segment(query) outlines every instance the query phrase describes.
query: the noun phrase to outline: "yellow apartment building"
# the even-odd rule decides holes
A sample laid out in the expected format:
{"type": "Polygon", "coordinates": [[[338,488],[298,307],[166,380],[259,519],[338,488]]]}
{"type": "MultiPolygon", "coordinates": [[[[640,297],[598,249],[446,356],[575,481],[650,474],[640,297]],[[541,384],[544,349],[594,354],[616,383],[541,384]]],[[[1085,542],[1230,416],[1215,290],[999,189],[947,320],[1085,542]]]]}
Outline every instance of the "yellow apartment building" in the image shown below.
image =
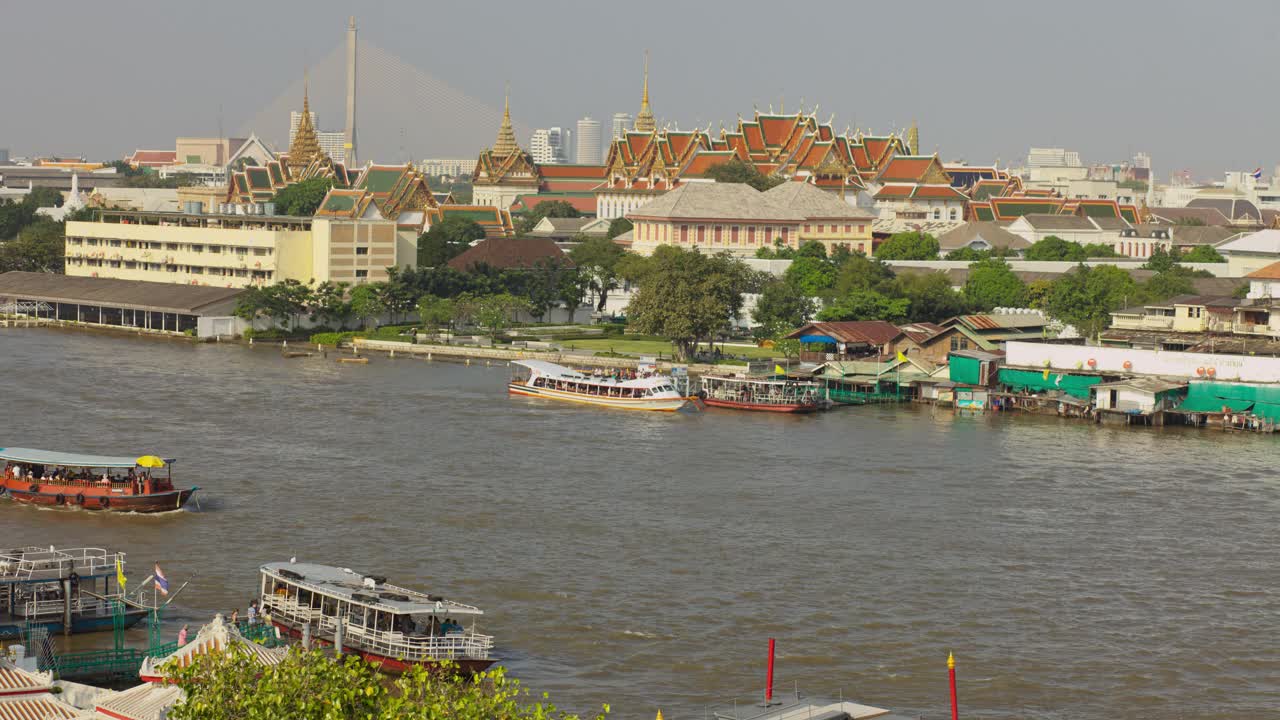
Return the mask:
{"type": "Polygon", "coordinates": [[[415,266],[417,255],[397,246],[396,222],[378,219],[339,219],[261,215],[104,211],[98,221],[67,222],[65,250],[66,275],[236,288],[271,284],[288,278],[304,282],[341,281],[355,285],[387,279],[387,266],[415,266]]]}

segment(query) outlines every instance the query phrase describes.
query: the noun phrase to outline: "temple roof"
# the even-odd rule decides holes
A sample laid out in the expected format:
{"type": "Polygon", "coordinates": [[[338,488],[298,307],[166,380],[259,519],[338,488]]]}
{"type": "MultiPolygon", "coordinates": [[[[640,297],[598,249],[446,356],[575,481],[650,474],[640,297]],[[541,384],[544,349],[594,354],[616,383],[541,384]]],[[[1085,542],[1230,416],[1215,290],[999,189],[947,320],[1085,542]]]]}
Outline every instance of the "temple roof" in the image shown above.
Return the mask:
{"type": "Polygon", "coordinates": [[[318,160],[323,158],[327,159],[327,155],[320,148],[316,131],[312,123],[309,107],[309,96],[307,83],[304,79],[304,94],[303,107],[300,119],[288,152],[289,165],[294,168],[303,168],[318,160]]]}

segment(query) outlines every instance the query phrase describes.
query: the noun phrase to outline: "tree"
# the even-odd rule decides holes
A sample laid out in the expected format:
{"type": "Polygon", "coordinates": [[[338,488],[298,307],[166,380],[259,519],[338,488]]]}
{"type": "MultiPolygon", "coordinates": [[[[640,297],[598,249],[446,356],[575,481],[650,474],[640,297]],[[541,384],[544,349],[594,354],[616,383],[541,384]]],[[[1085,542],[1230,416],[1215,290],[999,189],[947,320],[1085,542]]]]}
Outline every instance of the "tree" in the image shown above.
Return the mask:
{"type": "Polygon", "coordinates": [[[878,258],[884,260],[934,260],[938,258],[940,247],[935,237],[928,233],[910,232],[894,234],[887,240],[874,250],[873,254],[878,258]]]}
{"type": "Polygon", "coordinates": [[[988,311],[996,307],[1023,307],[1026,302],[1026,285],[1012,270],[1007,262],[998,258],[988,258],[971,264],[964,288],[964,296],[970,306],[977,310],[988,311]]]}
{"type": "Polygon", "coordinates": [[[472,243],[485,237],[485,229],[472,219],[450,214],[431,226],[428,231],[419,236],[417,247],[417,263],[419,267],[431,268],[444,266],[448,261],[466,251],[472,243]]]}
{"type": "Polygon", "coordinates": [[[35,187],[24,197],[22,202],[27,204],[33,208],[61,207],[64,201],[61,192],[54,188],[50,187],[35,187]]]}
{"type": "Polygon", "coordinates": [[[538,203],[528,211],[520,215],[516,223],[518,234],[523,235],[529,233],[545,217],[557,218],[574,218],[581,217],[581,213],[569,202],[562,200],[545,200],[538,203]]]}
{"type": "Polygon", "coordinates": [[[1113,246],[1105,243],[1093,243],[1083,245],[1082,249],[1085,258],[1116,258],[1122,256],[1114,250],[1113,246]]]}
{"type": "Polygon", "coordinates": [[[759,191],[764,191],[786,182],[785,178],[773,175],[764,175],[752,164],[743,161],[735,157],[729,161],[713,166],[704,172],[704,176],[719,183],[742,183],[747,184],[759,191]]]}
{"type": "Polygon", "coordinates": [[[390,315],[390,321],[394,324],[400,316],[412,310],[415,306],[418,293],[413,285],[409,283],[398,267],[387,267],[388,281],[379,284],[379,294],[382,305],[390,315]]]}
{"type": "Polygon", "coordinates": [[[949,252],[945,255],[944,259],[951,261],[964,261],[973,262],[985,259],[993,254],[988,250],[980,250],[965,246],[949,252]]]}
{"type": "Polygon", "coordinates": [[[953,289],[949,276],[940,270],[920,273],[905,273],[897,277],[898,295],[909,300],[909,319],[918,322],[938,322],[964,313],[967,307],[965,297],[953,289]]]}
{"type": "Polygon", "coordinates": [[[276,212],[283,215],[296,216],[313,216],[326,195],[333,185],[333,178],[317,177],[291,184],[278,191],[273,198],[275,205],[276,212]]]}
{"type": "Polygon", "coordinates": [[[344,327],[352,312],[351,304],[346,296],[349,284],[345,282],[324,281],[317,285],[312,294],[312,302],[310,308],[312,320],[328,326],[340,328],[344,327]]]}
{"type": "Polygon", "coordinates": [[[611,240],[633,229],[633,222],[622,216],[612,219],[607,229],[606,238],[611,240]]]}
{"type": "Polygon", "coordinates": [[[1179,295],[1194,294],[1195,288],[1191,278],[1188,274],[1180,272],[1158,272],[1141,285],[1146,299],[1155,301],[1162,300],[1179,295]]]}
{"type": "Polygon", "coordinates": [[[708,257],[696,251],[661,245],[643,265],[637,264],[637,289],[627,309],[628,318],[639,333],[666,336],[676,348],[676,356],[684,360],[692,357],[699,341],[712,338],[741,307],[743,287],[749,282],[743,263],[723,254],[708,257]]]}
{"type": "Polygon", "coordinates": [[[576,310],[585,301],[591,282],[590,276],[577,270],[570,269],[561,276],[557,290],[559,299],[564,305],[568,313],[568,323],[573,324],[575,320],[576,310]]]}
{"type": "Polygon", "coordinates": [[[420,321],[425,329],[433,336],[438,335],[440,328],[448,324],[455,318],[455,304],[453,300],[424,293],[417,301],[417,310],[420,321]]]}
{"type": "Polygon", "coordinates": [[[260,318],[271,316],[271,306],[268,296],[261,287],[251,286],[244,289],[237,298],[236,304],[233,310],[234,315],[250,323],[260,318]]]}
{"type": "Polygon", "coordinates": [[[495,339],[511,324],[514,315],[520,311],[531,311],[530,301],[505,293],[480,297],[475,303],[474,312],[474,319],[482,327],[488,329],[491,338],[495,339]]]}
{"type": "Polygon", "coordinates": [[[544,319],[548,311],[560,301],[562,279],[573,270],[558,258],[541,258],[534,262],[534,266],[525,273],[527,280],[525,291],[531,313],[540,320],[544,319]]]}
{"type": "Polygon", "coordinates": [[[41,217],[23,227],[18,233],[16,239],[0,244],[0,272],[7,272],[13,270],[60,274],[64,272],[65,250],[64,223],[41,217]]]}
{"type": "Polygon", "coordinates": [[[1175,269],[1179,264],[1177,256],[1173,253],[1166,250],[1161,246],[1157,245],[1153,250],[1147,261],[1142,267],[1160,273],[1168,272],[1175,269]]]}
{"type": "Polygon", "coordinates": [[[772,340],[774,350],[782,354],[784,358],[789,361],[794,358],[799,358],[803,350],[803,343],[798,339],[787,338],[779,336],[772,340]]]}
{"type": "Polygon", "coordinates": [[[842,296],[856,288],[871,289],[884,293],[892,288],[895,275],[892,269],[880,259],[868,257],[861,253],[855,253],[840,266],[835,283],[835,295],[842,296]]]}
{"type": "Polygon", "coordinates": [[[826,260],[827,256],[826,247],[821,242],[814,240],[808,240],[795,250],[795,258],[805,257],[826,260]]]}
{"type": "Polygon", "coordinates": [[[1222,263],[1226,262],[1225,257],[1215,250],[1212,246],[1204,245],[1196,247],[1182,255],[1180,259],[1185,262],[1192,263],[1222,263]]]}
{"type": "Polygon", "coordinates": [[[790,282],[775,279],[764,287],[752,312],[752,318],[759,325],[757,337],[776,337],[803,324],[813,317],[816,310],[813,300],[790,282]]]}
{"type": "Polygon", "coordinates": [[[885,320],[891,322],[904,322],[907,318],[911,302],[905,298],[894,298],[868,288],[855,288],[821,310],[817,316],[820,321],[885,320]]]}
{"type": "Polygon", "coordinates": [[[310,286],[295,279],[287,279],[262,289],[266,298],[268,315],[276,322],[283,325],[287,330],[293,328],[299,315],[305,312],[308,307],[313,304],[313,294],[310,286]]]}
{"type": "Polygon", "coordinates": [[[1066,241],[1056,236],[1047,236],[1028,247],[1024,253],[1024,259],[1038,261],[1064,261],[1079,262],[1088,258],[1084,247],[1078,243],[1066,241]]]}
{"type": "Polygon", "coordinates": [[[264,665],[244,647],[233,645],[220,652],[198,653],[187,666],[169,668],[174,681],[185,693],[167,716],[173,720],[251,720],[257,718],[289,718],[293,720],[333,720],[351,718],[394,718],[398,720],[576,720],[551,705],[532,700],[517,680],[508,678],[503,667],[468,677],[446,666],[438,673],[416,665],[393,680],[355,654],[332,660],[323,652],[292,649],[278,665],[264,665]]]}
{"type": "Polygon", "coordinates": [[[812,256],[797,256],[785,272],[783,278],[800,292],[809,297],[815,297],[829,295],[834,287],[837,273],[835,268],[824,257],[820,259],[812,256]]]}
{"type": "Polygon", "coordinates": [[[609,292],[619,287],[618,265],[626,253],[625,249],[609,239],[596,237],[586,240],[570,250],[569,255],[581,274],[588,278],[589,288],[596,298],[596,310],[601,313],[605,308],[609,292]]]}
{"type": "Polygon", "coordinates": [[[367,326],[368,320],[376,318],[386,312],[386,307],[383,301],[382,283],[369,283],[356,286],[350,293],[351,301],[351,309],[354,316],[361,320],[361,326],[367,326]]]}
{"type": "Polygon", "coordinates": [[[1111,311],[1139,298],[1140,290],[1128,273],[1112,265],[1102,265],[1095,267],[1081,265],[1055,280],[1045,302],[1045,308],[1052,317],[1075,326],[1085,336],[1095,336],[1109,325],[1111,311]]]}

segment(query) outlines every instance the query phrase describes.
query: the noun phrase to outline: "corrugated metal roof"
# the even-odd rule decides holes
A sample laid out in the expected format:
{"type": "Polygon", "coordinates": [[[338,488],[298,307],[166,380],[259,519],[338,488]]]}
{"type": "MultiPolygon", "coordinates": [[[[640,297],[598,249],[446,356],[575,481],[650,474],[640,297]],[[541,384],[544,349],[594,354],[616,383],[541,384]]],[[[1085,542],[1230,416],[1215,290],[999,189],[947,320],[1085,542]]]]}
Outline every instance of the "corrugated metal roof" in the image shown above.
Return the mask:
{"type": "Polygon", "coordinates": [[[79,277],[47,273],[13,271],[0,275],[0,297],[18,297],[48,302],[66,302],[109,306],[152,311],[198,314],[201,308],[236,298],[244,289],[225,288],[103,278],[79,277]]]}

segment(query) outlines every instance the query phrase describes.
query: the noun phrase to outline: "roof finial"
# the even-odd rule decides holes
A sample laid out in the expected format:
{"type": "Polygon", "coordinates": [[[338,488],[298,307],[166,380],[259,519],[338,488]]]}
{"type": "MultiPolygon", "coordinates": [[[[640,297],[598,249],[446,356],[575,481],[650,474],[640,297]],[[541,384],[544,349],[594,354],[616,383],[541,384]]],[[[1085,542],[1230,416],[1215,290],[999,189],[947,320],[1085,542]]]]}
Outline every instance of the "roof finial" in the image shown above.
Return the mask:
{"type": "Polygon", "coordinates": [[[288,155],[288,165],[292,168],[302,168],[306,167],[316,160],[326,157],[319,145],[317,136],[309,108],[309,73],[304,69],[304,97],[301,117],[291,139],[288,155]]]}
{"type": "Polygon", "coordinates": [[[914,119],[907,135],[908,153],[912,155],[920,155],[919,133],[918,126],[914,119]]]}
{"type": "Polygon", "coordinates": [[[493,147],[493,155],[501,157],[507,157],[519,151],[514,133],[509,110],[509,93],[510,85],[508,81],[504,94],[504,112],[497,138],[493,147]]]}
{"type": "Polygon", "coordinates": [[[646,48],[644,55],[642,103],[633,126],[635,130],[639,132],[652,133],[655,129],[656,125],[652,111],[650,107],[648,79],[649,52],[646,48]]]}

